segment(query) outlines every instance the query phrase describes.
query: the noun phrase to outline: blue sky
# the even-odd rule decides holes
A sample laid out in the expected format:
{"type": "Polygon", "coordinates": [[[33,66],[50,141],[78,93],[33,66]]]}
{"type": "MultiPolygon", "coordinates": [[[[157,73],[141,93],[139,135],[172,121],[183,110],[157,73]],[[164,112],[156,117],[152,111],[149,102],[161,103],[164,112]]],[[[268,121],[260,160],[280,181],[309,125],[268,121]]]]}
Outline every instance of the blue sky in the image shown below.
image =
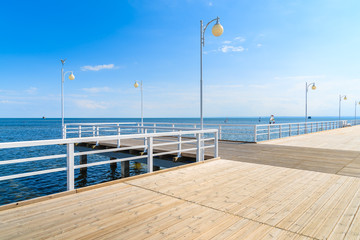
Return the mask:
{"type": "Polygon", "coordinates": [[[317,90],[309,92],[309,116],[337,116],[339,94],[347,94],[348,100],[342,102],[342,115],[352,116],[354,112],[354,100],[360,100],[360,83],[359,58],[360,48],[359,13],[360,2],[355,0],[323,0],[283,1],[277,0],[259,1],[229,0],[167,1],[163,0],[139,1],[2,1],[0,9],[0,117],[60,117],[61,58],[68,58],[64,69],[74,71],[76,80],[65,80],[65,117],[140,117],[140,90],[133,87],[135,79],[144,83],[144,117],[199,117],[199,80],[200,20],[207,22],[219,16],[225,31],[221,37],[212,36],[211,27],[206,31],[203,63],[204,77],[204,117],[234,117],[275,115],[280,116],[304,116],[305,82],[316,82],[317,90]]]}

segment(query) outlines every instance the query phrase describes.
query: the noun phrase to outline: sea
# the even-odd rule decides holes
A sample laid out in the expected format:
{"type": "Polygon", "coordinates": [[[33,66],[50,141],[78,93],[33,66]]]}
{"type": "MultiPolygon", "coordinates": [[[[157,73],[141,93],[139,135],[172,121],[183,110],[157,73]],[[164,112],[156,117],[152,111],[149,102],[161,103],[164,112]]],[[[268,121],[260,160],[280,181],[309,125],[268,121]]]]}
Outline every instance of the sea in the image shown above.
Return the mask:
{"type": "MultiPolygon", "coordinates": [[[[2,205],[52,194],[66,191],[66,171],[58,172],[27,177],[9,180],[0,181],[0,205],[2,205]]],[[[0,143],[10,142],[57,139],[61,139],[61,119],[57,118],[0,118],[0,143]]],[[[80,170],[75,170],[75,188],[79,188],[113,180],[122,178],[120,166],[113,172],[107,164],[98,166],[89,167],[86,174],[80,173],[80,170]]],[[[55,159],[4,165],[0,165],[0,177],[10,175],[43,170],[47,169],[65,167],[67,159],[61,158],[55,159]]],[[[37,147],[27,148],[5,149],[0,150],[0,161],[67,153],[64,145],[56,145],[51,147],[37,147]]],[[[229,117],[215,118],[204,118],[204,124],[247,124],[251,125],[258,124],[268,124],[269,120],[269,116],[255,117],[233,118],[229,117]]],[[[140,122],[140,118],[67,118],[64,123],[69,123],[132,122],[140,122]]],[[[199,124],[199,118],[144,118],[144,123],[148,122],[169,123],[195,123],[199,124]]],[[[130,176],[146,173],[146,166],[130,161],[130,176]]],[[[304,117],[275,117],[276,123],[287,123],[304,122],[304,117]]],[[[329,121],[336,121],[339,117],[312,117],[308,122],[329,121]]],[[[109,159],[100,155],[88,155],[88,163],[109,159]]],[[[342,117],[342,120],[350,120],[355,119],[352,117],[342,117]]],[[[75,164],[79,164],[79,159],[75,158],[75,164]]]]}

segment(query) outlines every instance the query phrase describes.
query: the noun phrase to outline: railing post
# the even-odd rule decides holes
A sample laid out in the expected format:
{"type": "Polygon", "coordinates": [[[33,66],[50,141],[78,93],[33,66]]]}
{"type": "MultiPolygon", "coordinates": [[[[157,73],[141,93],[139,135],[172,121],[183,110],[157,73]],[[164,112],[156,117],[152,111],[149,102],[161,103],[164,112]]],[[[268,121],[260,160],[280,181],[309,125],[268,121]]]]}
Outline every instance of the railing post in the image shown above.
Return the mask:
{"type": "Polygon", "coordinates": [[[153,132],[156,133],[157,132],[156,129],[156,123],[153,124],[154,129],[153,132]]]}
{"type": "Polygon", "coordinates": [[[217,158],[219,154],[218,153],[218,132],[215,132],[214,135],[214,158],[217,158]]]}
{"type": "Polygon", "coordinates": [[[289,136],[291,136],[291,124],[289,124],[289,136]]]}
{"type": "Polygon", "coordinates": [[[74,143],[68,143],[67,146],[67,190],[74,190],[74,143]]]}
{"type": "MultiPolygon", "coordinates": [[[[144,145],[145,145],[144,149],[144,153],[146,153],[147,152],[148,140],[146,136],[144,138],[144,145]]],[[[147,134],[147,129],[143,129],[145,133],[143,134],[147,134]]]]}
{"type": "Polygon", "coordinates": [[[271,136],[270,135],[270,123],[268,126],[268,139],[269,141],[271,136]]]}
{"type": "Polygon", "coordinates": [[[222,127],[223,126],[219,125],[219,128],[218,137],[220,141],[222,138],[222,127]]]}
{"type": "MultiPolygon", "coordinates": [[[[96,129],[96,136],[99,136],[99,126],[97,126],[96,129]]],[[[99,141],[96,141],[96,145],[100,144],[99,143],[99,141]]]]}
{"type": "Polygon", "coordinates": [[[318,121],[316,124],[316,132],[318,132],[319,131],[318,126],[318,121]]]}
{"type": "MultiPolygon", "coordinates": [[[[117,135],[120,136],[121,134],[121,130],[119,124],[117,124],[117,135]]],[[[120,148],[120,138],[118,138],[117,141],[117,148],[120,148]]]]}
{"type": "Polygon", "coordinates": [[[93,137],[95,137],[95,126],[91,127],[93,128],[93,137]]]}
{"type": "Polygon", "coordinates": [[[181,131],[179,131],[178,140],[178,152],[179,150],[177,157],[180,158],[181,156],[181,152],[182,148],[181,144],[182,140],[181,131]]]}
{"type": "Polygon", "coordinates": [[[300,135],[300,123],[298,123],[297,135],[300,135]]]}
{"type": "Polygon", "coordinates": [[[200,162],[201,160],[201,135],[202,134],[198,133],[196,135],[197,142],[196,143],[196,162],[200,162]]]}
{"type": "Polygon", "coordinates": [[[138,135],[140,132],[140,128],[138,127],[140,127],[140,123],[137,123],[137,131],[138,135]]]}
{"type": "Polygon", "coordinates": [[[283,137],[282,136],[282,128],[280,124],[279,126],[279,138],[283,137]]]}
{"type": "Polygon", "coordinates": [[[82,134],[81,129],[81,125],[79,125],[78,130],[78,137],[81,138],[82,134]]]}
{"type": "Polygon", "coordinates": [[[147,168],[148,172],[153,172],[153,137],[147,137],[147,168]]]}
{"type": "Polygon", "coordinates": [[[313,123],[311,123],[311,134],[313,131],[313,123]]]}
{"type": "Polygon", "coordinates": [[[176,131],[175,130],[174,127],[175,129],[175,124],[172,124],[172,132],[176,131]]]}
{"type": "Polygon", "coordinates": [[[67,125],[65,124],[62,130],[62,133],[63,139],[66,139],[67,135],[66,137],[67,131],[67,125]]]}
{"type": "Polygon", "coordinates": [[[321,130],[324,131],[323,124],[323,122],[321,122],[321,130]]]}
{"type": "Polygon", "coordinates": [[[257,125],[254,125],[254,142],[257,142],[257,125]]]}

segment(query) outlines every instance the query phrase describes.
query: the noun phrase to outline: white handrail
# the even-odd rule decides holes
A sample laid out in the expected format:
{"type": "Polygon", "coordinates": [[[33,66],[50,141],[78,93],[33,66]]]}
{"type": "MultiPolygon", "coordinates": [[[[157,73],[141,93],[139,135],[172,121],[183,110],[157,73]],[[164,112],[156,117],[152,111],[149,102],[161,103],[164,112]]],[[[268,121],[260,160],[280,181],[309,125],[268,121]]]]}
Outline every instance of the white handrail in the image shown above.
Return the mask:
{"type": "Polygon", "coordinates": [[[0,181],[37,175],[62,171],[67,171],[67,190],[73,190],[75,178],[74,170],[76,169],[118,162],[147,158],[148,172],[153,172],[153,158],[158,156],[177,153],[178,157],[183,152],[196,151],[196,161],[204,161],[204,149],[210,148],[214,148],[214,158],[218,157],[218,129],[213,129],[181,131],[158,133],[147,133],[145,128],[145,133],[125,135],[100,136],[75,138],[31,141],[11,142],[0,143],[0,149],[5,149],[24,148],[40,146],[62,145],[66,145],[66,154],[62,154],[34,157],[19,159],[5,160],[0,162],[2,165],[53,159],[66,157],[66,167],[49,169],[3,176],[0,177],[0,181]],[[86,164],[75,165],[74,160],[75,156],[77,156],[115,152],[142,148],[146,147],[146,155],[127,157],[119,159],[98,162],[86,164]],[[118,146],[110,149],[105,149],[80,152],[75,152],[75,145],[83,143],[99,143],[102,141],[119,141],[125,139],[144,139],[144,145],[139,145],[128,147],[122,147],[118,146]],[[178,145],[177,150],[162,150],[162,152],[154,154],[154,147],[165,146],[167,145],[178,145]],[[183,141],[180,139],[184,136],[194,134],[197,136],[197,140],[191,140],[183,141]],[[169,142],[167,143],[154,143],[154,138],[160,138],[164,139],[164,136],[169,142]],[[206,134],[211,134],[215,137],[206,138],[203,136],[206,134]],[[190,148],[185,148],[180,144],[189,144],[190,148]],[[204,142],[214,142],[210,145],[205,145],[204,142]],[[167,138],[165,137],[175,137],[173,138],[167,138]],[[197,145],[194,147],[194,142],[197,145]]]}

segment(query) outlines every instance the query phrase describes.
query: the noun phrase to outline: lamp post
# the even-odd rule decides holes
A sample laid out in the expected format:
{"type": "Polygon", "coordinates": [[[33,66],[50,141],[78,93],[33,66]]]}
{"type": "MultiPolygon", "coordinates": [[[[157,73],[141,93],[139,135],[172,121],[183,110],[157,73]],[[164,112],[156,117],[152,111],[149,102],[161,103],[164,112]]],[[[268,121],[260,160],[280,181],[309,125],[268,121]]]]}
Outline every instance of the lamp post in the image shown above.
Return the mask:
{"type": "MultiPolygon", "coordinates": [[[[141,125],[143,128],[143,84],[141,80],[139,85],[139,82],[135,81],[134,87],[137,88],[140,86],[141,94],[141,125]]],[[[143,129],[142,130],[143,132],[143,129]]]]}
{"type": "Polygon", "coordinates": [[[316,90],[315,82],[311,83],[308,84],[307,81],[305,86],[306,88],[305,108],[305,133],[307,133],[307,121],[308,117],[307,108],[307,103],[308,95],[309,87],[312,86],[311,88],[312,90],[316,90]]]}
{"type": "Polygon", "coordinates": [[[309,84],[306,82],[306,91],[305,106],[305,122],[307,122],[308,115],[307,112],[307,99],[309,87],[312,86],[311,88],[312,90],[316,90],[316,87],[314,82],[309,84]]]}
{"type": "Polygon", "coordinates": [[[360,101],[355,101],[355,125],[357,125],[357,105],[359,104],[360,106],[360,101]]]}
{"type": "Polygon", "coordinates": [[[61,71],[61,106],[62,124],[62,136],[63,140],[66,136],[65,136],[64,119],[64,86],[64,79],[66,74],[70,72],[69,79],[74,81],[75,77],[72,71],[70,71],[64,72],[64,66],[66,59],[61,59],[62,66],[61,71]]]}
{"type": "Polygon", "coordinates": [[[203,129],[203,88],[202,69],[202,62],[203,48],[205,44],[205,32],[207,28],[210,23],[216,20],[216,22],[213,27],[212,30],[212,34],[217,37],[221,36],[223,32],[223,28],[221,24],[219,22],[219,17],[216,18],[207,23],[205,27],[203,27],[203,22],[204,21],[200,20],[200,66],[200,115],[201,129],[203,129]]]}
{"type": "Polygon", "coordinates": [[[347,100],[347,99],[346,95],[339,95],[339,123],[340,125],[341,115],[341,103],[342,99],[347,100]]]}

